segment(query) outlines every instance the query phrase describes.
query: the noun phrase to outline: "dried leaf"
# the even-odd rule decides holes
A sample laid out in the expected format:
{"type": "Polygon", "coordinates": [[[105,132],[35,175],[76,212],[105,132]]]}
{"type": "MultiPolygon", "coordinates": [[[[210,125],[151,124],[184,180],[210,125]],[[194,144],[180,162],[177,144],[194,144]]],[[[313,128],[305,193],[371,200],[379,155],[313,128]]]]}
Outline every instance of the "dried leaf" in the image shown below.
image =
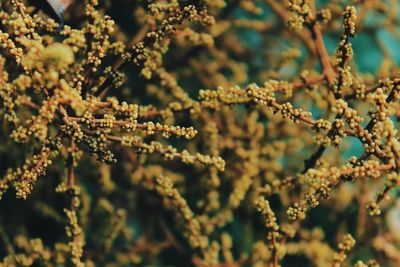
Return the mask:
{"type": "Polygon", "coordinates": [[[72,2],[72,0],[47,0],[47,1],[50,5],[54,11],[55,11],[59,18],[62,18],[64,12],[67,8],[72,2]]]}

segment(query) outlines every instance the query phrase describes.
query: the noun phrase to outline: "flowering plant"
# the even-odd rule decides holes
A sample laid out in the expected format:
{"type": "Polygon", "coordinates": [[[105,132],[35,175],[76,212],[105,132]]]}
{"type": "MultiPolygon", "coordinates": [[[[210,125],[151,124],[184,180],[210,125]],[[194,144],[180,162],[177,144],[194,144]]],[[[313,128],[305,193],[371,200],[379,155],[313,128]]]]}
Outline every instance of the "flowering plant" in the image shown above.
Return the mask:
{"type": "Polygon", "coordinates": [[[44,2],[11,0],[0,2],[0,121],[2,126],[0,133],[0,266],[130,266],[134,265],[227,266],[398,266],[400,262],[399,202],[396,198],[399,186],[400,148],[398,131],[400,88],[400,78],[392,48],[396,41],[398,21],[395,9],[398,1],[231,0],[75,1],[52,1],[44,2]],[[377,35],[381,63],[368,73],[364,69],[368,55],[351,43],[360,43],[358,33],[365,38],[377,35]],[[371,14],[377,15],[371,26],[371,14]]]}

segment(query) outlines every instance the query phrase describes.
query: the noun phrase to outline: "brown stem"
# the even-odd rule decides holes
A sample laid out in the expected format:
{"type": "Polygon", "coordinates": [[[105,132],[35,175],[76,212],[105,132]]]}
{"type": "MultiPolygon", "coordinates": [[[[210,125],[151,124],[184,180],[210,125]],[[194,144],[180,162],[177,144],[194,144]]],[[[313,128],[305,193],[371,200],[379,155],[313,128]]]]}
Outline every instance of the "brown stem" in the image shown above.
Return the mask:
{"type": "MultiPolygon", "coordinates": [[[[285,24],[287,22],[290,16],[289,12],[285,9],[285,7],[278,3],[274,0],[266,0],[267,3],[271,8],[285,24]]],[[[305,44],[307,48],[312,54],[316,54],[316,50],[315,47],[311,41],[311,37],[309,32],[305,31],[294,31],[293,33],[305,44]]]]}
{"type": "Polygon", "coordinates": [[[333,68],[330,62],[329,57],[323,38],[321,30],[319,23],[315,20],[316,14],[315,4],[313,0],[309,0],[309,3],[311,10],[313,18],[313,22],[307,25],[310,32],[315,45],[316,51],[317,56],[319,61],[324,75],[329,84],[334,84],[336,77],[336,73],[333,68]]]}
{"type": "Polygon", "coordinates": [[[320,26],[316,23],[310,26],[310,28],[311,34],[315,44],[317,55],[325,76],[325,77],[330,84],[334,83],[334,82],[336,78],[336,74],[329,60],[329,55],[327,51],[325,46],[320,28],[320,26]]]}

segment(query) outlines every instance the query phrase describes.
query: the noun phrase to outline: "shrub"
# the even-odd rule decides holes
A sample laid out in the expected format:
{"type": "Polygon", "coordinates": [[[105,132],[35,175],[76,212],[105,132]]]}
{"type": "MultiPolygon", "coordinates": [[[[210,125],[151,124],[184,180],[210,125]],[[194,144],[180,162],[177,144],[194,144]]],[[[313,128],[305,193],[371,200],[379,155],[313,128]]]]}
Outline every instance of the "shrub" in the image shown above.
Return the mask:
{"type": "Polygon", "coordinates": [[[1,121],[0,144],[0,244],[1,266],[375,266],[399,266],[400,260],[398,249],[400,238],[398,189],[399,183],[400,149],[398,132],[400,84],[395,51],[399,48],[397,1],[376,1],[248,0],[186,1],[170,0],[138,1],[28,1],[12,0],[0,2],[0,108],[1,121]]]}

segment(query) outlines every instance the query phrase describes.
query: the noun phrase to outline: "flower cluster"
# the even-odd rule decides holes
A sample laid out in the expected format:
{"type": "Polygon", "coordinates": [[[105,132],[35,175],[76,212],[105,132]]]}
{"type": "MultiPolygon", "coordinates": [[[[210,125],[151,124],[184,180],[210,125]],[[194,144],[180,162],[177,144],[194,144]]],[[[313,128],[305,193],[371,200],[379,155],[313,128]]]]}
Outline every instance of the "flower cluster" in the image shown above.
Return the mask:
{"type": "Polygon", "coordinates": [[[400,76],[392,50],[396,42],[380,36],[393,34],[399,25],[394,1],[352,1],[353,6],[343,6],[344,1],[278,0],[255,1],[191,0],[114,1],[102,0],[68,1],[31,1],[14,0],[0,2],[0,266],[139,266],[152,265],[185,266],[298,266],[300,262],[306,266],[400,266],[398,216],[400,212],[398,196],[400,160],[399,122],[400,76]],[[368,74],[363,70],[366,56],[358,46],[373,33],[383,58],[377,69],[368,74]],[[340,240],[336,251],[331,245],[340,240]]]}

